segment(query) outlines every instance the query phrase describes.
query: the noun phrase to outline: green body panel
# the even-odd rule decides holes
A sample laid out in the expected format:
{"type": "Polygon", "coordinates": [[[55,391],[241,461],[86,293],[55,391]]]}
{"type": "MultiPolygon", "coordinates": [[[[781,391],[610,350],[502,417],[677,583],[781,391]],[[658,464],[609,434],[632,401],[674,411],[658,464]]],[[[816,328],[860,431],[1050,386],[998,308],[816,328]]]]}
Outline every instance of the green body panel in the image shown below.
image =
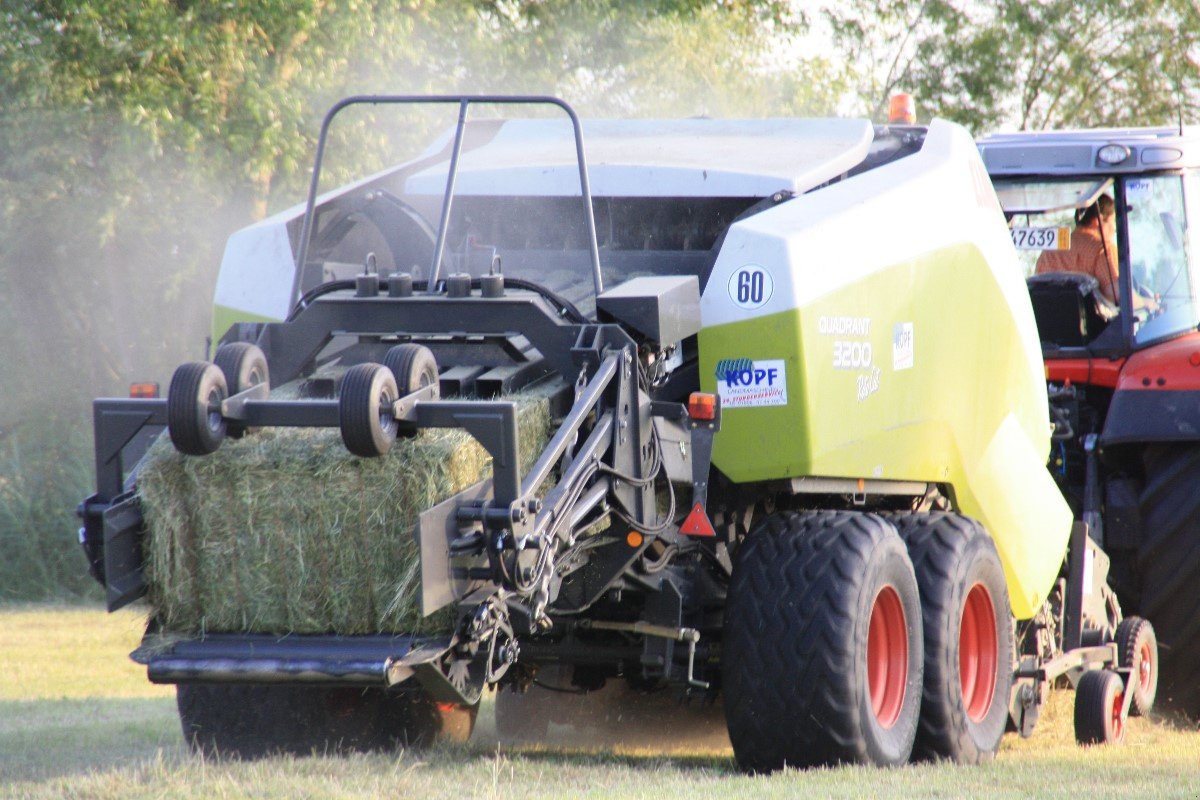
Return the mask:
{"type": "Polygon", "coordinates": [[[699,338],[701,383],[705,391],[717,391],[717,366],[722,359],[783,360],[786,372],[787,405],[725,408],[714,451],[714,464],[736,483],[807,476],[903,480],[948,484],[961,511],[980,520],[993,536],[1006,570],[1014,615],[1027,619],[1038,609],[1053,584],[1066,549],[1071,515],[1045,466],[1050,442],[1043,377],[1032,370],[1010,306],[983,255],[972,245],[957,245],[881,269],[847,287],[793,310],[702,329],[699,338]],[[870,345],[871,363],[835,369],[836,347],[870,345]],[[895,326],[909,324],[911,367],[892,349],[895,326]],[[836,320],[858,320],[838,327],[836,320]]]}
{"type": "Polygon", "coordinates": [[[212,322],[212,340],[215,345],[235,323],[262,322],[277,322],[281,320],[232,308],[218,304],[214,304],[212,322]]]}

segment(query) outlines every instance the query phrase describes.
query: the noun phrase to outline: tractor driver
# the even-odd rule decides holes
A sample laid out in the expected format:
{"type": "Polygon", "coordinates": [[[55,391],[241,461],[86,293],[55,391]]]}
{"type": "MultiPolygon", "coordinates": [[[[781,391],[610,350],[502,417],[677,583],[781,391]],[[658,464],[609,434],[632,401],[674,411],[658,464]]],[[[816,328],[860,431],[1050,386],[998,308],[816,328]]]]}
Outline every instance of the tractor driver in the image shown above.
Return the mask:
{"type": "Polygon", "coordinates": [[[1062,251],[1045,251],[1040,254],[1036,266],[1036,274],[1054,272],[1072,272],[1090,275],[1097,279],[1101,294],[1115,306],[1118,302],[1118,268],[1115,232],[1115,212],[1113,198],[1103,193],[1095,202],[1085,208],[1075,211],[1076,226],[1071,236],[1070,249],[1062,251]]]}

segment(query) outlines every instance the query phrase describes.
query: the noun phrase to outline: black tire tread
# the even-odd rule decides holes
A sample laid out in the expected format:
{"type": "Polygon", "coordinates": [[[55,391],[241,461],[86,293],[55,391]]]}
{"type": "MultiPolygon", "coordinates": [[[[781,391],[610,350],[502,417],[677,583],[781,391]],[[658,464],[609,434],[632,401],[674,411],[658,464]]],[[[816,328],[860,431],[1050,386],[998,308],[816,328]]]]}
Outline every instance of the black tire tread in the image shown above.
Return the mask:
{"type": "Polygon", "coordinates": [[[1143,691],[1137,679],[1137,660],[1143,639],[1149,638],[1152,644],[1155,660],[1158,652],[1154,629],[1149,621],[1141,617],[1133,616],[1123,619],[1117,628],[1114,639],[1118,647],[1118,662],[1120,667],[1133,669],[1134,673],[1130,679],[1134,694],[1130,709],[1130,716],[1147,716],[1153,707],[1157,690],[1157,664],[1154,665],[1156,680],[1152,682],[1149,691],[1143,691]]]}
{"type": "Polygon", "coordinates": [[[1013,676],[1011,665],[1013,651],[1011,617],[1003,569],[990,536],[980,523],[970,518],[947,512],[889,515],[908,548],[920,588],[925,646],[924,684],[921,716],[914,746],[914,758],[925,760],[947,759],[962,763],[979,763],[993,757],[998,750],[1008,717],[1008,700],[1013,676]],[[957,640],[964,596],[960,597],[952,590],[970,568],[972,558],[989,561],[994,579],[989,587],[997,613],[999,663],[992,711],[979,723],[971,722],[966,715],[959,678],[957,640]]]}
{"type": "MultiPolygon", "coordinates": [[[[216,433],[208,428],[205,412],[199,408],[199,396],[207,382],[215,382],[217,386],[224,383],[224,375],[209,362],[189,362],[179,366],[173,373],[168,389],[167,404],[167,423],[169,437],[177,450],[183,454],[199,456],[207,455],[217,450],[225,433],[224,423],[216,433]]],[[[228,396],[226,387],[224,396],[228,396]]]]}
{"type": "MultiPolygon", "coordinates": [[[[737,761],[744,770],[764,773],[787,765],[800,767],[839,763],[879,763],[884,760],[870,749],[860,711],[865,683],[865,659],[858,656],[859,647],[865,654],[865,627],[855,625],[856,600],[875,550],[892,547],[907,566],[908,557],[892,526],[877,516],[858,512],[788,512],[767,517],[746,539],[738,550],[726,611],[722,665],[727,722],[737,761]],[[861,639],[854,637],[856,627],[864,630],[861,639]]],[[[920,695],[911,688],[920,684],[920,631],[914,628],[916,657],[910,658],[909,695],[895,729],[903,742],[889,760],[892,764],[907,761],[915,728],[920,695]]],[[[912,596],[915,602],[917,585],[912,577],[912,596]]]]}
{"type": "Polygon", "coordinates": [[[344,444],[352,454],[363,457],[376,457],[385,454],[391,446],[391,440],[380,431],[378,417],[372,410],[373,395],[377,373],[383,371],[391,378],[391,372],[381,364],[365,363],[353,366],[345,372],[340,385],[339,414],[340,428],[344,444]]]}
{"type": "MultiPolygon", "coordinates": [[[[235,395],[255,385],[248,379],[256,371],[262,374],[265,382],[270,386],[269,371],[265,355],[259,347],[247,342],[232,342],[219,345],[214,356],[213,362],[224,374],[229,395],[235,395]]],[[[239,438],[251,431],[239,421],[227,421],[226,435],[231,438],[239,438]]]]}
{"type": "Polygon", "coordinates": [[[1141,496],[1142,538],[1137,557],[1140,598],[1137,613],[1151,621],[1161,647],[1158,702],[1200,720],[1200,490],[1200,445],[1152,445],[1145,453],[1146,480],[1141,496]]]}
{"type": "Polygon", "coordinates": [[[1124,729],[1118,731],[1114,730],[1111,719],[1111,708],[1116,696],[1121,692],[1121,680],[1117,674],[1109,670],[1090,670],[1082,675],[1076,689],[1074,712],[1074,729],[1077,742],[1082,745],[1093,745],[1119,742],[1123,739],[1124,729]]]}
{"type": "Polygon", "coordinates": [[[432,383],[438,384],[438,365],[432,352],[427,347],[413,343],[404,343],[390,348],[385,355],[384,363],[393,373],[401,398],[422,387],[422,378],[432,377],[432,383]]]}

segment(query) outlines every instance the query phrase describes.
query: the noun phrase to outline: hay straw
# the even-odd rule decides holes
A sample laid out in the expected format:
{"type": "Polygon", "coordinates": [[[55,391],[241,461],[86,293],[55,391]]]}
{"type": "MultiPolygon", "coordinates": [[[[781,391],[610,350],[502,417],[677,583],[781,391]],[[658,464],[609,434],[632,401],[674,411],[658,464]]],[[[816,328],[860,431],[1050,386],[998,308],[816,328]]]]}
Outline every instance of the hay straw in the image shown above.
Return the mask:
{"type": "MultiPolygon", "coordinates": [[[[421,512],[490,475],[491,456],[462,429],[427,429],[410,439],[400,439],[386,456],[370,460],[348,454],[337,430],[269,428],[224,443],[214,455],[190,458],[177,453],[164,437],[151,448],[137,482],[147,532],[144,549],[149,599],[164,631],[180,633],[226,632],[363,634],[436,632],[452,623],[452,616],[437,614],[423,620],[419,607],[419,557],[412,533],[421,512]]],[[[523,469],[529,468],[549,437],[549,389],[516,395],[523,469]]]]}

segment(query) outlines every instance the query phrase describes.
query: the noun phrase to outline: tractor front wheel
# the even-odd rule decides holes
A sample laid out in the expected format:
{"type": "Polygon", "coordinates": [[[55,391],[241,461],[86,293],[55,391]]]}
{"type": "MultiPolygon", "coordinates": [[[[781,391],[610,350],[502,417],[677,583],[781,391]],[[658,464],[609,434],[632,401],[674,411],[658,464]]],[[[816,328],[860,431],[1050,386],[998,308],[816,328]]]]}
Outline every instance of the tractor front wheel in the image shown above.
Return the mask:
{"type": "Polygon", "coordinates": [[[859,512],[786,512],[768,517],[752,531],[737,551],[724,624],[723,687],[729,736],[740,768],[753,772],[848,762],[886,766],[905,764],[911,752],[919,714],[923,656],[918,589],[910,559],[894,527],[879,516],[859,512]]]}
{"type": "Polygon", "coordinates": [[[920,759],[947,759],[962,763],[976,763],[991,758],[998,750],[1008,717],[1008,703],[1013,672],[1011,616],[1003,568],[991,538],[978,522],[955,514],[938,512],[923,514],[904,514],[891,517],[905,542],[915,570],[921,594],[925,652],[923,701],[914,754],[920,759]]]}

